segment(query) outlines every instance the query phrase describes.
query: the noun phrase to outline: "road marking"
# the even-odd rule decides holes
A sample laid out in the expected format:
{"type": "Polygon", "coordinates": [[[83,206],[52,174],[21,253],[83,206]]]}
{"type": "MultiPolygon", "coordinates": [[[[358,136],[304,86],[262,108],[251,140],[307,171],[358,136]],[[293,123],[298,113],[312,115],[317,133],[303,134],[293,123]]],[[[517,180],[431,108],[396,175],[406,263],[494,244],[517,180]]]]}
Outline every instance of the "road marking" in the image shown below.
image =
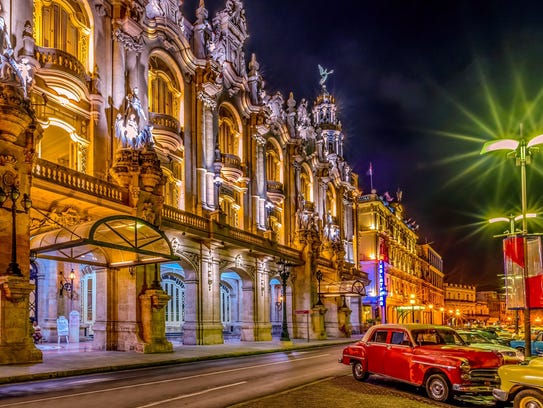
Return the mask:
{"type": "Polygon", "coordinates": [[[216,387],[202,391],[190,394],[182,395],[176,397],[158,401],[148,404],[135,407],[136,408],[146,408],[151,407],[178,400],[204,394],[210,392],[222,389],[239,385],[247,383],[245,380],[241,382],[235,383],[222,386],[216,387]]]}
{"type": "Polygon", "coordinates": [[[27,401],[4,404],[0,404],[0,407],[9,407],[33,404],[41,402],[64,399],[79,396],[96,394],[140,387],[145,386],[150,386],[158,384],[163,384],[178,381],[185,381],[185,380],[221,374],[230,373],[238,371],[243,371],[251,369],[282,364],[289,364],[295,362],[328,356],[331,354],[327,353],[308,357],[298,358],[294,360],[289,360],[255,365],[246,367],[235,368],[231,369],[183,377],[178,377],[170,379],[136,384],[103,389],[99,390],[82,392],[38,399],[27,401]]]}

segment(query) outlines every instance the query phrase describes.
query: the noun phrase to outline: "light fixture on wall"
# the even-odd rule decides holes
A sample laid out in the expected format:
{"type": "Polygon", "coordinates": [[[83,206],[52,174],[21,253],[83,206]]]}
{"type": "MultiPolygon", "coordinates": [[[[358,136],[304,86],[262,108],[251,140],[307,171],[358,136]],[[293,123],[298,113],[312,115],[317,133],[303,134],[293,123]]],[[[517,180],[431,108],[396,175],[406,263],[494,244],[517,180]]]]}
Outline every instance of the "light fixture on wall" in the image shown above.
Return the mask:
{"type": "Polygon", "coordinates": [[[70,297],[70,299],[73,299],[74,291],[74,285],[75,273],[73,269],[72,269],[69,275],[69,279],[66,279],[64,275],[63,271],[59,271],[60,286],[59,289],[59,297],[61,297],[65,295],[70,297]]]}

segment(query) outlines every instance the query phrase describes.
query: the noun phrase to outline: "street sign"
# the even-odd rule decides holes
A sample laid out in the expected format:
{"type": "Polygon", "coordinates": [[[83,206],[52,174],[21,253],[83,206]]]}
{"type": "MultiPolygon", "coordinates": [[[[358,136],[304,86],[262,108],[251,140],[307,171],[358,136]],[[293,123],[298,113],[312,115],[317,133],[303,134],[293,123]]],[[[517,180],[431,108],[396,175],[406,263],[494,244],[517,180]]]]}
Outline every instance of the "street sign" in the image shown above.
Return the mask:
{"type": "Polygon", "coordinates": [[[295,310],[295,314],[300,315],[309,314],[310,311],[308,310],[295,310]]]}

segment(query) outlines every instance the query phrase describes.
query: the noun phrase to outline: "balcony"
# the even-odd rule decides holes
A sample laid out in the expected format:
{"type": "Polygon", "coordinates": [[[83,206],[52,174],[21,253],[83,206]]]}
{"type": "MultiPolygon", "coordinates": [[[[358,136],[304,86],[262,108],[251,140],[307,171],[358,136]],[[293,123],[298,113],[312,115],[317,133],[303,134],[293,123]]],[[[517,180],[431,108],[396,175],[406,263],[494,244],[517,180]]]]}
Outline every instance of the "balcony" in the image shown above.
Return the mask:
{"type": "Polygon", "coordinates": [[[225,153],[221,153],[221,161],[223,166],[221,172],[222,176],[229,182],[236,183],[243,175],[243,170],[241,160],[238,156],[231,154],[225,153]]]}
{"type": "Polygon", "coordinates": [[[183,146],[182,133],[181,127],[179,121],[175,118],[169,115],[160,113],[149,112],[150,121],[153,126],[153,136],[156,143],[165,149],[172,153],[181,150],[183,146]]]}
{"type": "Polygon", "coordinates": [[[122,204],[128,205],[128,191],[118,186],[108,182],[50,162],[42,159],[37,159],[36,164],[33,170],[33,177],[43,180],[57,186],[61,186],[79,192],[88,194],[98,198],[122,204]]]}
{"type": "Polygon", "coordinates": [[[278,181],[268,180],[267,183],[267,194],[269,199],[276,204],[280,204],[285,198],[283,187],[283,183],[282,183],[278,181]]]}
{"type": "Polygon", "coordinates": [[[77,102],[85,98],[88,93],[88,89],[90,78],[85,69],[84,65],[74,56],[58,49],[41,47],[35,46],[35,57],[42,68],[39,73],[49,87],[54,90],[60,95],[77,102]],[[73,81],[66,79],[67,74],[73,81]]]}

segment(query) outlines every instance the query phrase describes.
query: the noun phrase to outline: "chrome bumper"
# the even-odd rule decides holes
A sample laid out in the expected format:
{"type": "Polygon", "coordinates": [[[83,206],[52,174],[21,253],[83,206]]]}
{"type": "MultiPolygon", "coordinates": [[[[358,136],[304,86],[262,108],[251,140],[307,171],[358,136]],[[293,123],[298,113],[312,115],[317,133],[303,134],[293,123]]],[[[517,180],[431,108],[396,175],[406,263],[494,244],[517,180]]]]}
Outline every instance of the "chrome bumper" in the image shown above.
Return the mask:
{"type": "Polygon", "coordinates": [[[491,394],[495,388],[495,386],[491,385],[487,386],[481,385],[459,384],[453,384],[453,390],[457,392],[465,392],[482,393],[486,393],[491,394]]]}
{"type": "Polygon", "coordinates": [[[500,401],[508,401],[509,397],[509,393],[500,389],[493,389],[492,393],[493,397],[500,401]]]}

